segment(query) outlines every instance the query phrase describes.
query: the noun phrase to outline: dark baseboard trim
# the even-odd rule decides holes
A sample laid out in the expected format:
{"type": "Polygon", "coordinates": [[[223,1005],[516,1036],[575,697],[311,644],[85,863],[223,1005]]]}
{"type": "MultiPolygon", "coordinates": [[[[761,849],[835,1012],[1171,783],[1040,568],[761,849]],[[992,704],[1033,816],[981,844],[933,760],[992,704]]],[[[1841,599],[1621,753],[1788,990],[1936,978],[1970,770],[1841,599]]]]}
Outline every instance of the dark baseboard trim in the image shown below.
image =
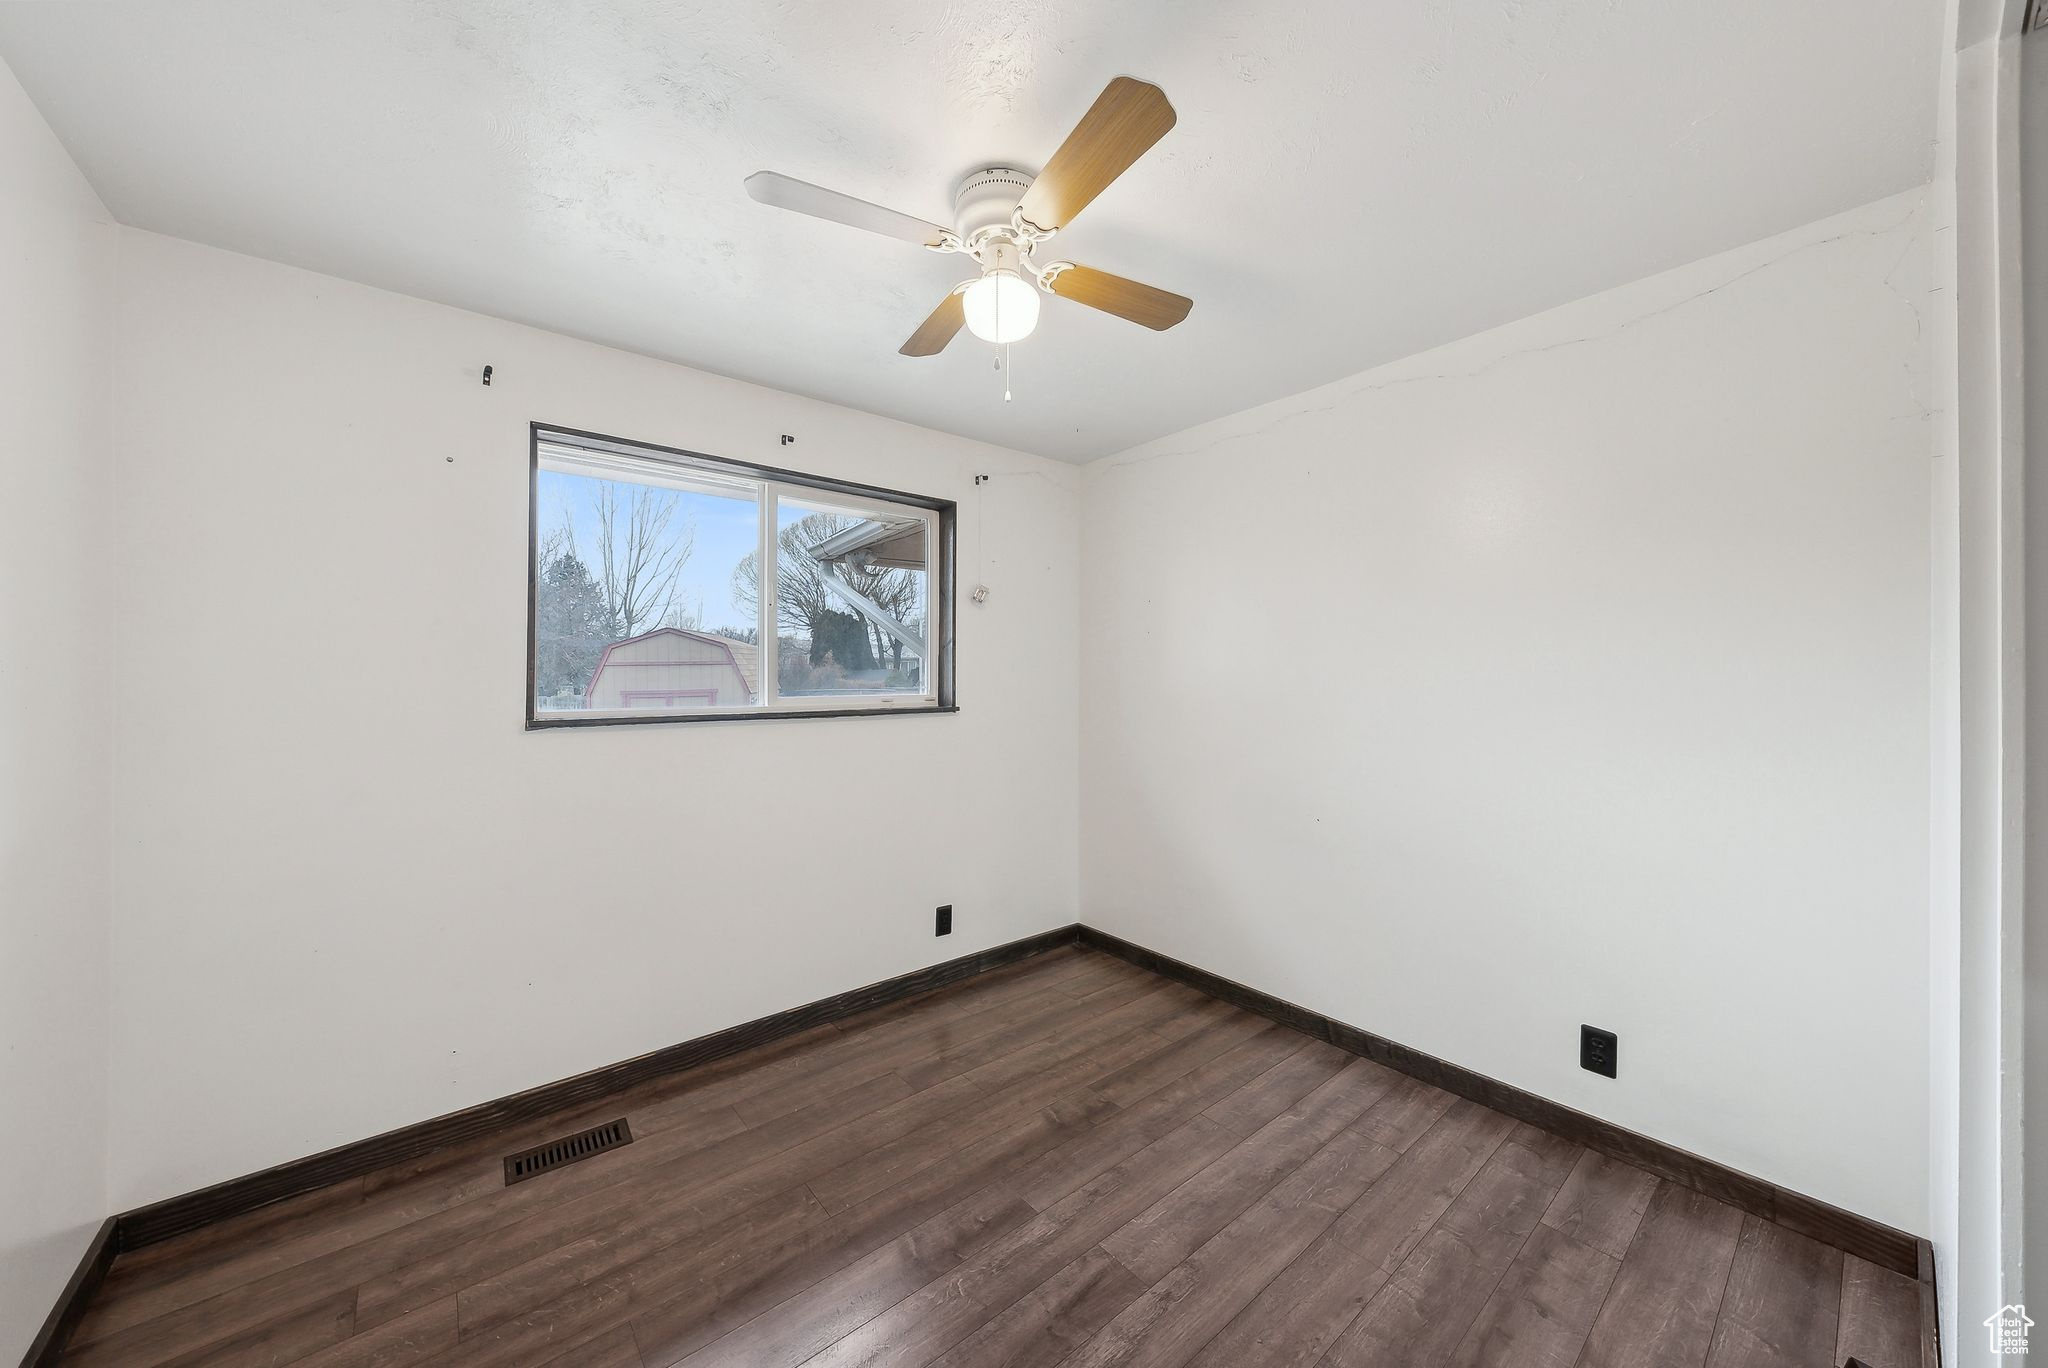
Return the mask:
{"type": "Polygon", "coordinates": [[[1079,941],[1237,1006],[1628,1163],[1891,1270],[1923,1280],[1931,1276],[1931,1257],[1923,1273],[1922,1240],[1905,1232],[1744,1173],[1286,1001],[1083,924],[1079,941]]]}
{"type": "Polygon", "coordinates": [[[1076,942],[1097,950],[1614,1157],[1921,1282],[1923,1368],[1939,1368],[1932,1249],[1925,1240],[1756,1178],[1085,925],[1069,925],[849,991],[588,1072],[110,1217],[103,1223],[23,1361],[23,1368],[52,1366],[117,1254],[171,1238],[256,1209],[584,1104],[816,1027],[935,990],[1076,942]]]}
{"type": "Polygon", "coordinates": [[[22,1368],[52,1368],[102,1282],[118,1250],[115,1237],[118,1218],[109,1217],[99,1226],[57,1301],[30,1345],[22,1361],[22,1368]]]}
{"type": "Polygon", "coordinates": [[[709,1063],[792,1034],[943,987],[1076,941],[1078,928],[1067,926],[958,958],[742,1024],[591,1071],[132,1210],[117,1216],[117,1250],[140,1248],[311,1191],[587,1103],[636,1086],[709,1063]]]}

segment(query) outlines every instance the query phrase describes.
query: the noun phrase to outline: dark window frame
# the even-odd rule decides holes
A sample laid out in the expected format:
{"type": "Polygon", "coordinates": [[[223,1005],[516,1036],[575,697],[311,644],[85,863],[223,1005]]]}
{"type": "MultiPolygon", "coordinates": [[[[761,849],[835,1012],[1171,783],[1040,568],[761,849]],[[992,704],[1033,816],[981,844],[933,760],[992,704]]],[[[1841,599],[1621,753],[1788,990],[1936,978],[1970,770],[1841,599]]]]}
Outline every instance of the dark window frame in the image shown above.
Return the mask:
{"type": "Polygon", "coordinates": [[[594,727],[881,717],[957,713],[955,686],[955,653],[957,540],[957,502],[949,500],[537,421],[529,424],[526,651],[524,716],[526,731],[559,730],[594,727]],[[936,678],[935,702],[900,706],[717,709],[698,713],[660,713],[647,716],[582,716],[540,712],[536,698],[538,579],[538,482],[541,445],[549,440],[654,459],[675,458],[685,465],[705,465],[747,478],[913,507],[936,515],[934,562],[929,571],[931,666],[936,678]]]}

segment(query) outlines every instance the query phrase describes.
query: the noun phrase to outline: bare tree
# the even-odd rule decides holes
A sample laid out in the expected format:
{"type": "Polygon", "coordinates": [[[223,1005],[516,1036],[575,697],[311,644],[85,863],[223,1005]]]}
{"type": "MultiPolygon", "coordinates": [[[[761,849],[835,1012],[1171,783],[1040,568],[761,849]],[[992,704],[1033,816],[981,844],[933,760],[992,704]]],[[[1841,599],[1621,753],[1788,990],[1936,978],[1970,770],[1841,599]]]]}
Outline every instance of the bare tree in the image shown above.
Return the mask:
{"type": "MultiPolygon", "coordinates": [[[[845,603],[826,585],[832,573],[813,553],[815,547],[863,521],[849,516],[823,512],[808,515],[780,531],[777,538],[777,623],[814,639],[827,613],[844,610],[845,603]]],[[[840,564],[843,581],[901,621],[908,622],[918,603],[917,577],[907,570],[840,564]]],[[[750,554],[734,569],[733,595],[736,605],[750,609],[758,607],[760,571],[758,554],[750,554]]],[[[901,645],[863,618],[878,660],[893,654],[900,664],[901,645]]]]}
{"type": "MultiPolygon", "coordinates": [[[[833,610],[836,600],[825,584],[825,570],[812,553],[812,548],[853,524],[853,520],[832,514],[816,512],[780,530],[777,539],[777,624],[811,636],[826,612],[833,610]]],[[[760,567],[758,553],[750,553],[736,566],[733,575],[733,596],[736,606],[757,610],[760,598],[760,567]]]]}
{"type": "MultiPolygon", "coordinates": [[[[914,628],[919,596],[919,586],[915,575],[903,570],[869,567],[851,571],[848,581],[904,626],[914,628]]],[[[900,639],[884,634],[878,626],[870,624],[875,640],[877,659],[889,658],[893,667],[900,667],[904,646],[900,639]]]]}
{"type": "MultiPolygon", "coordinates": [[[[694,527],[687,518],[678,519],[681,501],[677,495],[642,486],[603,481],[596,484],[594,504],[598,525],[598,572],[606,603],[622,637],[635,636],[642,627],[659,623],[674,607],[680,574],[694,550],[694,527]]],[[[564,531],[569,551],[574,554],[573,530],[564,514],[564,531]]]]}

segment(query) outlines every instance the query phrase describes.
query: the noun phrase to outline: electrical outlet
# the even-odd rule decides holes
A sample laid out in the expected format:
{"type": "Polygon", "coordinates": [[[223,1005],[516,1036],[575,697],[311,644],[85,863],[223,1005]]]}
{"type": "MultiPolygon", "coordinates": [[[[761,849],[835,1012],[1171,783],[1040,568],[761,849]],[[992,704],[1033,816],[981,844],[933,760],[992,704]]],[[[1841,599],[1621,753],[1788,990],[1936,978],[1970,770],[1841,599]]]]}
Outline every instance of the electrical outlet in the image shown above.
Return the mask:
{"type": "Polygon", "coordinates": [[[1618,1039],[1615,1033],[1582,1024],[1580,1064],[1583,1069],[1612,1078],[1617,1077],[1617,1057],[1618,1039]]]}
{"type": "Polygon", "coordinates": [[[936,908],[935,935],[944,936],[952,933],[952,925],[953,909],[951,905],[944,905],[936,908]]]}

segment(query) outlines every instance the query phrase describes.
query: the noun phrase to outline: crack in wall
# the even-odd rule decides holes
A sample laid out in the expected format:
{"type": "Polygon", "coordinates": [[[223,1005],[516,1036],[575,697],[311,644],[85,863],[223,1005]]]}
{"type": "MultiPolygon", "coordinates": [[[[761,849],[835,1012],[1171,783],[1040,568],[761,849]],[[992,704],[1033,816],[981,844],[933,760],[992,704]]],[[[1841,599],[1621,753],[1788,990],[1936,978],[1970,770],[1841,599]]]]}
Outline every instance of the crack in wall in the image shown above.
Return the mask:
{"type": "MultiPolygon", "coordinates": [[[[1919,217],[1928,199],[1924,189],[1902,216],[1881,225],[1847,230],[1797,245],[1707,287],[1628,318],[1608,328],[1533,346],[1505,350],[1471,369],[1386,377],[1348,385],[1326,402],[1280,414],[1252,428],[1219,435],[1205,442],[1122,459],[1110,458],[1092,467],[1107,472],[1129,469],[1167,459],[1198,456],[1246,439],[1268,436],[1302,419],[1334,412],[1365,396],[1418,384],[1478,379],[1508,364],[1569,348],[1607,341],[1713,297],[1815,251],[1854,239],[1880,239],[1900,232],[1919,217]]],[[[1922,338],[1924,318],[1912,295],[1898,286],[1895,277],[1922,241],[1921,233],[1912,233],[1880,283],[1900,300],[1913,318],[1916,346],[1922,338]]],[[[1894,416],[1895,420],[1932,418],[1936,410],[1914,391],[1915,365],[1910,359],[1904,363],[1912,411],[1894,416]]],[[[1366,376],[1406,364],[1406,357],[1367,371],[1366,376]]],[[[1469,338],[1443,344],[1447,349],[1473,340],[1469,338]]]]}

